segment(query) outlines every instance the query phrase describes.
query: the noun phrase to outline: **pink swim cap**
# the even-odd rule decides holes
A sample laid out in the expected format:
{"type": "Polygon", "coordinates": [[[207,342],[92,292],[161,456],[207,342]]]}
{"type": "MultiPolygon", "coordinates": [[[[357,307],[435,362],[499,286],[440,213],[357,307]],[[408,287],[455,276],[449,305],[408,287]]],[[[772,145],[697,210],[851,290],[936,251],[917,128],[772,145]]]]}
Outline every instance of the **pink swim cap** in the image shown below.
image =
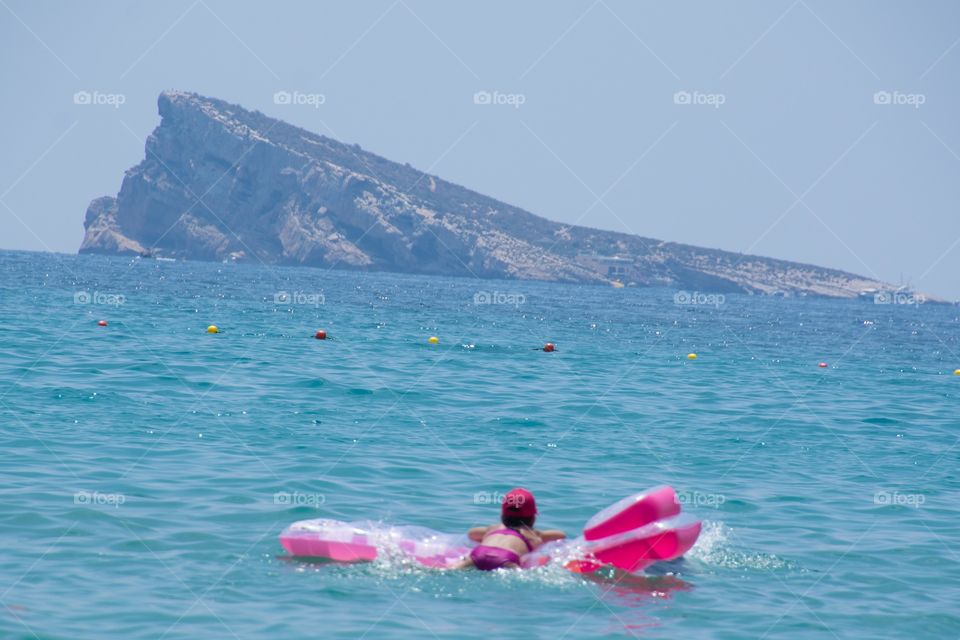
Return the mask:
{"type": "Polygon", "coordinates": [[[506,516],[526,518],[533,517],[538,513],[534,496],[530,491],[522,488],[515,488],[508,492],[504,498],[502,505],[502,516],[506,516]]]}

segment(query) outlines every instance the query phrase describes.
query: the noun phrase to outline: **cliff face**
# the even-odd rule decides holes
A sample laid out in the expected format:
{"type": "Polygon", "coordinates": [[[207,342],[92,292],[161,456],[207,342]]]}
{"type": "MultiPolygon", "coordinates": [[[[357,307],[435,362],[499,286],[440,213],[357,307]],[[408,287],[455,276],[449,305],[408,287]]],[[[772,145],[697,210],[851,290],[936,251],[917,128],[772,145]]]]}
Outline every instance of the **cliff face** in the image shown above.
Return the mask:
{"type": "Polygon", "coordinates": [[[618,281],[709,291],[776,292],[851,297],[866,289],[889,289],[889,285],[844,272],[795,263],[658,241],[631,235],[558,224],[409,167],[228,103],[183,92],[169,91],[159,96],[161,123],[146,141],[146,159],[126,173],[118,196],[94,199],[87,211],[81,253],[135,254],[205,260],[235,260],[430,274],[584,282],[618,281]]]}

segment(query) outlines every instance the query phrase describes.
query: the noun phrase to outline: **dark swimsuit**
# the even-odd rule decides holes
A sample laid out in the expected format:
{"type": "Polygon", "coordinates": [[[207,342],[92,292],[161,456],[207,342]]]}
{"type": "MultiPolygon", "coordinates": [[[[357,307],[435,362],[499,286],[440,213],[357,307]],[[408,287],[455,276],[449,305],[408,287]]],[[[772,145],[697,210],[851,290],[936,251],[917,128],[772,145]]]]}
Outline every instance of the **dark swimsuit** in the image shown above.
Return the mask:
{"type": "MultiPolygon", "coordinates": [[[[470,556],[476,568],[483,571],[490,571],[502,568],[506,564],[513,563],[519,565],[520,561],[520,556],[512,550],[490,546],[486,546],[481,544],[472,550],[470,556]]],[[[529,551],[533,551],[533,547],[527,538],[517,531],[509,528],[505,528],[489,532],[487,536],[496,534],[505,535],[511,535],[519,538],[524,541],[529,551]]]]}

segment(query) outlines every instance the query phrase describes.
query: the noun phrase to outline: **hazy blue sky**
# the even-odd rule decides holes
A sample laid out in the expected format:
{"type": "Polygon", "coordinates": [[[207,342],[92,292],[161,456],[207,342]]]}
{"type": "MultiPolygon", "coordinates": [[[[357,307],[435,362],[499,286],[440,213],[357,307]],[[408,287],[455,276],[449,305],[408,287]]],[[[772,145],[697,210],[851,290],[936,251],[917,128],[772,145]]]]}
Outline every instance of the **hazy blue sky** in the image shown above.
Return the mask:
{"type": "Polygon", "coordinates": [[[157,124],[156,97],[164,88],[179,88],[235,102],[412,165],[555,220],[825,265],[898,282],[950,298],[960,298],[960,90],[960,2],[841,2],[817,0],[734,2],[459,2],[411,0],[356,2],[234,2],[207,0],[142,3],[0,0],[0,81],[3,116],[0,162],[0,247],[75,252],[82,238],[83,213],[92,197],[117,193],[124,171],[143,158],[143,140],[157,124]],[[123,105],[73,103],[77,91],[123,95],[123,105]],[[323,104],[275,104],[276,91],[323,95],[323,104]],[[502,104],[474,104],[475,92],[496,92],[502,104]]]}

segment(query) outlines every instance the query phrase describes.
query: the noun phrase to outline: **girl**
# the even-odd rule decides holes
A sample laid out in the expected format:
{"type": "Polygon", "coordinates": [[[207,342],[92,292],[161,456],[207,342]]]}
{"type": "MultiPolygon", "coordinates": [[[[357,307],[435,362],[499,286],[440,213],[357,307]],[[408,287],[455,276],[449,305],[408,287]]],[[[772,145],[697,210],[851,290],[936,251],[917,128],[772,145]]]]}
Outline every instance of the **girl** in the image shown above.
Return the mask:
{"type": "Polygon", "coordinates": [[[510,491],[504,498],[501,511],[501,524],[471,528],[468,533],[470,539],[480,543],[456,568],[460,569],[475,568],[485,571],[490,571],[503,568],[519,568],[521,556],[532,551],[545,543],[565,538],[565,532],[557,530],[548,530],[540,531],[533,528],[537,513],[536,503],[533,494],[522,488],[517,488],[510,491]]]}

